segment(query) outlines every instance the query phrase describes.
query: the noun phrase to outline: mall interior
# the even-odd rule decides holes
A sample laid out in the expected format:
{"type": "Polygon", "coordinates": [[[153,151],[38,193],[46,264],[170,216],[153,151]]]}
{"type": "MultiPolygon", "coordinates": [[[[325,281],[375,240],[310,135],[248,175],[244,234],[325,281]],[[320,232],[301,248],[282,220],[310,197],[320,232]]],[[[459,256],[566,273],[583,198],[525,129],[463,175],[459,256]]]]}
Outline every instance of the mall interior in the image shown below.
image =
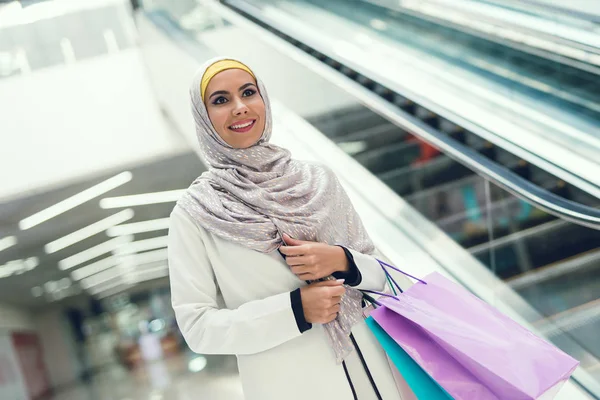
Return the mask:
{"type": "Polygon", "coordinates": [[[263,78],[271,97],[274,125],[272,142],[290,149],[294,158],[326,164],[336,173],[380,253],[415,276],[441,273],[580,362],[555,399],[600,399],[600,1],[586,0],[2,0],[0,12],[0,400],[138,400],[240,400],[244,398],[234,355],[195,354],[186,344],[172,310],[167,255],[169,216],[179,197],[206,168],[201,158],[187,92],[195,71],[209,58],[225,55],[245,61],[263,78]]]}

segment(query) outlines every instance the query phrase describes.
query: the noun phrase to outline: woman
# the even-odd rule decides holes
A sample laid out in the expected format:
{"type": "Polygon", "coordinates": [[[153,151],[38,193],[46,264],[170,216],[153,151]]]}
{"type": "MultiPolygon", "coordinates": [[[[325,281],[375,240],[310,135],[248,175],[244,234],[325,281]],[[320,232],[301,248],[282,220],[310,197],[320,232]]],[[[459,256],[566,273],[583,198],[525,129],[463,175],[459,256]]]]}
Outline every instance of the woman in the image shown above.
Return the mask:
{"type": "Polygon", "coordinates": [[[360,289],[383,290],[385,275],[373,255],[374,247],[346,194],[332,171],[323,166],[292,160],[289,151],[269,143],[272,122],[270,105],[264,85],[247,66],[236,60],[220,58],[208,62],[195,76],[190,92],[198,137],[205,160],[210,168],[193,183],[172,211],[169,237],[169,263],[173,306],[179,326],[190,348],[201,354],[236,354],[246,400],[321,399],[333,400],[372,399],[397,400],[399,396],[385,355],[372,338],[363,320],[360,289]]]}

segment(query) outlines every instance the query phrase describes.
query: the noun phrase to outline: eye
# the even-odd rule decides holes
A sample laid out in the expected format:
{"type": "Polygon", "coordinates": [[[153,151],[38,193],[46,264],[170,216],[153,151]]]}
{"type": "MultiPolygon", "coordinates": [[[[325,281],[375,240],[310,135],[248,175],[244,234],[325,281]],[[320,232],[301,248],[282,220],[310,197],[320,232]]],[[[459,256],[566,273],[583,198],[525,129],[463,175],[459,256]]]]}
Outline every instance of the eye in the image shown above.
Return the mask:
{"type": "Polygon", "coordinates": [[[223,104],[227,102],[227,99],[225,97],[221,96],[218,96],[212,103],[212,104],[217,105],[223,104]]]}
{"type": "Polygon", "coordinates": [[[243,93],[243,97],[248,97],[253,95],[257,92],[253,89],[246,89],[243,93]]]}

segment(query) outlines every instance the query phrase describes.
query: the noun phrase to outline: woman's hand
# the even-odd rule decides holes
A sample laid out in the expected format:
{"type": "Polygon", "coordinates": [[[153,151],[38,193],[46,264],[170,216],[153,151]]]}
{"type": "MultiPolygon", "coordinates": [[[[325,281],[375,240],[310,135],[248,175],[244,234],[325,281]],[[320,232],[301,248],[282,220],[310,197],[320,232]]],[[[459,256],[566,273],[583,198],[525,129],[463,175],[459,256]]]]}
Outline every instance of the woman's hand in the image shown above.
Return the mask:
{"type": "Polygon", "coordinates": [[[349,271],[349,265],[344,250],[340,247],[318,242],[303,241],[290,238],[287,234],[283,234],[283,238],[287,246],[282,246],[278,249],[286,256],[286,263],[290,266],[293,273],[297,275],[300,279],[308,281],[313,280],[317,280],[329,276],[338,271],[345,272],[349,271]]]}
{"type": "Polygon", "coordinates": [[[340,310],[340,305],[341,299],[345,292],[343,284],[344,280],[327,280],[325,281],[313,283],[300,289],[303,310],[306,321],[310,323],[315,323],[324,324],[333,321],[337,316],[340,310]]]}

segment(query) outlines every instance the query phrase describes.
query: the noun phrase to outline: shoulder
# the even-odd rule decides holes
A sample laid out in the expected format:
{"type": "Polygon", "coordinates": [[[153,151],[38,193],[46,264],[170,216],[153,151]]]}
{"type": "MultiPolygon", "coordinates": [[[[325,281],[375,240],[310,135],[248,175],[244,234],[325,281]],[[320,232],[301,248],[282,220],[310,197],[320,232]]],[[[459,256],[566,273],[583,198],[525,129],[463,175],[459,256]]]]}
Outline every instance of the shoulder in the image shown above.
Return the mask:
{"type": "Polygon", "coordinates": [[[306,168],[314,173],[318,173],[324,176],[337,179],[336,175],[332,168],[327,165],[320,162],[300,160],[293,160],[297,163],[303,167],[306,168]]]}
{"type": "Polygon", "coordinates": [[[320,163],[315,163],[313,164],[319,172],[324,177],[326,182],[332,187],[337,188],[341,188],[341,184],[339,179],[333,169],[327,165],[320,163]]]}
{"type": "Polygon", "coordinates": [[[185,209],[182,205],[178,203],[171,212],[169,219],[169,230],[170,234],[181,233],[190,233],[192,232],[196,234],[205,235],[206,233],[205,229],[195,222],[193,218],[185,209]]]}
{"type": "Polygon", "coordinates": [[[213,242],[212,235],[204,228],[197,224],[193,217],[187,212],[185,208],[178,204],[174,208],[171,213],[169,218],[168,237],[167,241],[169,250],[169,254],[173,255],[190,254],[202,254],[206,252],[213,242]]]}

